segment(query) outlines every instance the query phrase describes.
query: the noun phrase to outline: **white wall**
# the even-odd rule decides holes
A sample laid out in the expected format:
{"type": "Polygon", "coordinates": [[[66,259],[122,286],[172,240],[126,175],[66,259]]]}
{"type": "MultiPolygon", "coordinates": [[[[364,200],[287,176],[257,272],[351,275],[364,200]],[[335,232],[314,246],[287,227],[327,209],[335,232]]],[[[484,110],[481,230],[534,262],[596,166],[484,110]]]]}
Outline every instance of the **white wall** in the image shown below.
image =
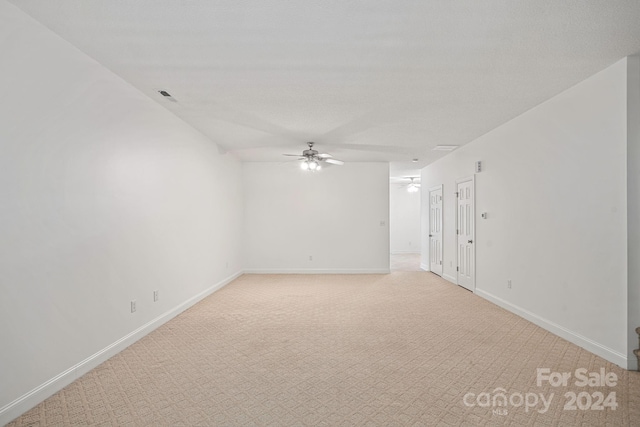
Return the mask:
{"type": "Polygon", "coordinates": [[[241,271],[242,182],[240,164],[231,157],[219,155],[215,145],[176,117],[8,3],[0,1],[0,13],[0,313],[0,425],[4,424],[181,310],[241,271]],[[137,300],[137,313],[130,313],[130,300],[137,300]],[[160,290],[160,300],[154,304],[152,291],[160,290]]]}
{"type": "Polygon", "coordinates": [[[419,253],[421,245],[420,225],[420,192],[411,193],[407,191],[407,187],[396,184],[390,184],[390,202],[390,248],[392,254],[407,253],[419,253]]]}
{"type": "Polygon", "coordinates": [[[628,290],[627,294],[628,302],[628,345],[629,369],[638,369],[638,360],[633,352],[638,346],[638,335],[635,330],[640,324],[640,190],[640,56],[636,55],[627,58],[627,183],[627,199],[628,207],[627,211],[628,239],[628,290]]]}
{"type": "MultiPolygon", "coordinates": [[[[623,60],[423,169],[422,174],[422,190],[444,183],[444,275],[455,280],[455,180],[474,174],[474,161],[482,160],[484,170],[476,175],[476,290],[478,294],[507,308],[615,363],[625,367],[627,362],[626,287],[627,277],[626,228],[626,60],[623,60]],[[480,219],[481,212],[487,212],[488,219],[480,219]],[[512,289],[507,289],[507,280],[512,280],[512,289]]],[[[428,264],[428,246],[423,241],[422,262],[428,264]]],[[[423,192],[423,224],[429,211],[424,204],[428,199],[423,192]]]]}
{"type": "Polygon", "coordinates": [[[301,171],[296,162],[284,163],[243,163],[244,210],[244,238],[245,272],[258,272],[308,273],[312,272],[339,273],[356,273],[360,272],[383,273],[389,271],[389,171],[387,163],[352,163],[326,168],[319,172],[301,171]]]}

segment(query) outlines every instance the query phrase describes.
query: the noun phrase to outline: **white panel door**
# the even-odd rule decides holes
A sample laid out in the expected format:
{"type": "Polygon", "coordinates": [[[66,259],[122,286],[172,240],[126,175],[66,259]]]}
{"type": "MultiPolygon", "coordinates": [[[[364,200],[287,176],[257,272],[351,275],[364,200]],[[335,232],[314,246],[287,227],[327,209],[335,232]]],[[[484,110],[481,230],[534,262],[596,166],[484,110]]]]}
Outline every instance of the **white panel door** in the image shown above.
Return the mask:
{"type": "Polygon", "coordinates": [[[473,178],[457,181],[457,262],[458,284],[471,291],[475,291],[475,246],[474,237],[475,233],[474,184],[473,178]]]}
{"type": "Polygon", "coordinates": [[[430,260],[429,267],[430,271],[441,276],[443,272],[443,255],[442,250],[443,246],[442,241],[442,217],[443,219],[442,206],[443,188],[441,184],[440,186],[429,189],[429,253],[430,260]]]}

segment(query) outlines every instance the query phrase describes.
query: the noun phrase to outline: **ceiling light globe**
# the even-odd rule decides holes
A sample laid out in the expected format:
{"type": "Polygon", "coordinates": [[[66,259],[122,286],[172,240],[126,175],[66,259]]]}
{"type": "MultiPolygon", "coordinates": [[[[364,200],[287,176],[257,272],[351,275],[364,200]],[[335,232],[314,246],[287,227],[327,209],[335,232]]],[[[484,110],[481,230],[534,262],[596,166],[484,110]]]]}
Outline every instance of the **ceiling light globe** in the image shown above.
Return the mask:
{"type": "Polygon", "coordinates": [[[318,165],[315,161],[310,161],[312,162],[309,162],[308,168],[311,170],[317,170],[315,169],[319,166],[318,165]]]}
{"type": "Polygon", "coordinates": [[[418,190],[418,189],[415,185],[411,184],[408,188],[408,192],[413,193],[417,192],[418,190]]]}
{"type": "Polygon", "coordinates": [[[307,170],[309,169],[309,165],[307,161],[303,161],[300,166],[302,170],[307,170]]]}

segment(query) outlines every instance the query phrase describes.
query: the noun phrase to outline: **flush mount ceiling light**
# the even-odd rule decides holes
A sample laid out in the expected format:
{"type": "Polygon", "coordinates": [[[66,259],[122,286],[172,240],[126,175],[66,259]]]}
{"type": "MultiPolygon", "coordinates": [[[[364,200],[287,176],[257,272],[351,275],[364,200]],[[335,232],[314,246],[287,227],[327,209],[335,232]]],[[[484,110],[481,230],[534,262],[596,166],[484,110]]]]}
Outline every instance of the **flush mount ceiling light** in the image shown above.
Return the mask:
{"type": "Polygon", "coordinates": [[[452,151],[458,148],[460,146],[456,145],[438,145],[431,150],[436,151],[452,151]]]}
{"type": "Polygon", "coordinates": [[[290,154],[284,154],[282,155],[298,157],[301,161],[300,166],[302,170],[309,171],[320,171],[322,168],[322,163],[337,165],[344,165],[343,161],[333,158],[333,156],[327,153],[320,153],[314,149],[313,150],[314,142],[307,142],[308,147],[309,148],[303,151],[302,155],[290,154]]]}

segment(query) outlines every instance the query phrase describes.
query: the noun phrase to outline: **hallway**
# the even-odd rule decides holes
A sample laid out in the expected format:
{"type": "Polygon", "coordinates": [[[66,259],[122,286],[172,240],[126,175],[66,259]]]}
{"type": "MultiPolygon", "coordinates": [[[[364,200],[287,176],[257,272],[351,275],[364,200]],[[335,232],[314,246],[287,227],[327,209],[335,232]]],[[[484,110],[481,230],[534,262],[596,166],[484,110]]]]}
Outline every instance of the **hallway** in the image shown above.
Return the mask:
{"type": "Polygon", "coordinates": [[[420,267],[420,253],[404,253],[400,254],[390,254],[390,267],[391,271],[423,271],[420,267]]]}

